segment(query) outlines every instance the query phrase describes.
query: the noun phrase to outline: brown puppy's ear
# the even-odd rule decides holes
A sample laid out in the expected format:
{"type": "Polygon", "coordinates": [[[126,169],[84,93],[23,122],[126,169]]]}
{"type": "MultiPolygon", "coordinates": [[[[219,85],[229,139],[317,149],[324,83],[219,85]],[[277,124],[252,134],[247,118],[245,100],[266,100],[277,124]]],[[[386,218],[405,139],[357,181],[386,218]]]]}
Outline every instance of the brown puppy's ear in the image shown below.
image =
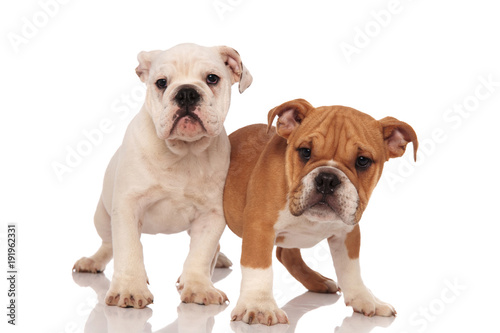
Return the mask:
{"type": "Polygon", "coordinates": [[[149,76],[149,72],[151,67],[152,62],[161,51],[160,50],[157,50],[153,51],[148,51],[150,52],[144,51],[140,52],[137,57],[139,64],[136,69],[136,74],[138,75],[142,82],[146,82],[149,76]]]}
{"type": "Polygon", "coordinates": [[[409,142],[413,143],[414,156],[415,162],[417,157],[418,142],[416,133],[411,126],[404,122],[400,121],[395,118],[391,117],[386,117],[378,121],[382,124],[383,136],[384,140],[388,154],[388,159],[402,156],[406,150],[406,146],[409,142]]]}
{"type": "Polygon", "coordinates": [[[253,78],[248,70],[243,64],[240,56],[238,52],[232,48],[225,46],[218,46],[217,48],[222,57],[223,60],[226,65],[232,72],[232,83],[239,82],[239,92],[242,93],[249,87],[252,82],[253,78]]]}
{"type": "Polygon", "coordinates": [[[268,116],[268,133],[271,128],[274,119],[277,115],[278,117],[276,128],[277,134],[286,139],[288,138],[295,128],[297,128],[310,110],[315,109],[310,103],[303,99],[296,99],[284,103],[276,107],[269,111],[268,116]]]}

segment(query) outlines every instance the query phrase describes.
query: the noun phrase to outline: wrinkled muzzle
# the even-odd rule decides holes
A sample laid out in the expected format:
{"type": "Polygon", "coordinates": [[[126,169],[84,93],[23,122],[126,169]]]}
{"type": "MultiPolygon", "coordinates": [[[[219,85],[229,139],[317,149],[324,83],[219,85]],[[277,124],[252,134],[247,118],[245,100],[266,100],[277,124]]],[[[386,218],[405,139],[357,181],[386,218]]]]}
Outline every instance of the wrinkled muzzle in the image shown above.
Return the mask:
{"type": "Polygon", "coordinates": [[[341,220],[344,224],[353,225],[357,223],[355,217],[359,202],[359,198],[357,190],[347,176],[340,170],[333,167],[323,166],[314,169],[303,178],[299,184],[290,194],[290,211],[293,215],[298,216],[303,215],[312,221],[323,222],[331,222],[341,220]]]}

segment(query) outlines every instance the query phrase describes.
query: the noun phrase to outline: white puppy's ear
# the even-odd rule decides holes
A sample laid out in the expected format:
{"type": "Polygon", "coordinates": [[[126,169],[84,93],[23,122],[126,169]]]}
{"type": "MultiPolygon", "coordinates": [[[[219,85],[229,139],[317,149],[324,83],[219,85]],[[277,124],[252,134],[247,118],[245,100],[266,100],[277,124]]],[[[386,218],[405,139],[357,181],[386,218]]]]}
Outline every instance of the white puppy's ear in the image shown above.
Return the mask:
{"type": "Polygon", "coordinates": [[[241,58],[238,52],[232,48],[225,46],[218,46],[217,48],[222,57],[225,64],[232,72],[232,83],[239,82],[239,92],[242,93],[251,85],[253,79],[250,73],[246,67],[242,64],[241,58]]]}
{"type": "Polygon", "coordinates": [[[406,146],[409,142],[413,143],[414,157],[415,162],[417,157],[418,141],[417,136],[415,132],[411,126],[404,122],[400,121],[395,118],[391,117],[386,117],[378,121],[382,124],[383,136],[384,140],[388,154],[388,159],[402,156],[406,150],[406,146]]]}
{"type": "Polygon", "coordinates": [[[269,111],[268,116],[268,133],[271,128],[274,119],[277,115],[279,117],[277,122],[276,129],[276,133],[287,140],[290,135],[301,123],[303,119],[307,116],[308,112],[314,108],[310,103],[303,99],[296,99],[284,103],[276,107],[269,111]]]}
{"type": "Polygon", "coordinates": [[[153,51],[143,51],[138,54],[137,58],[139,62],[139,64],[136,69],[136,74],[138,75],[142,82],[146,82],[149,76],[149,72],[151,67],[152,60],[153,61],[161,51],[160,50],[157,50],[153,51]]]}

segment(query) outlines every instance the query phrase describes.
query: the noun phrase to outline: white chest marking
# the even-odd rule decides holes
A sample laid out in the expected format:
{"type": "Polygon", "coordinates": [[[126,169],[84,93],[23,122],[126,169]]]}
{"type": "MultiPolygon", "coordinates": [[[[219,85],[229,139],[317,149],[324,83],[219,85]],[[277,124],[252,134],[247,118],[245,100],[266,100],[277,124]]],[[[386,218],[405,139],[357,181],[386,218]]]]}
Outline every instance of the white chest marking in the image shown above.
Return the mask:
{"type": "Polygon", "coordinates": [[[306,217],[302,216],[297,217],[292,215],[289,210],[288,202],[284,209],[280,211],[278,221],[274,226],[276,237],[276,245],[285,248],[309,248],[315,245],[321,241],[334,235],[340,237],[350,232],[355,227],[352,225],[347,225],[340,219],[325,222],[309,221],[306,217]]]}

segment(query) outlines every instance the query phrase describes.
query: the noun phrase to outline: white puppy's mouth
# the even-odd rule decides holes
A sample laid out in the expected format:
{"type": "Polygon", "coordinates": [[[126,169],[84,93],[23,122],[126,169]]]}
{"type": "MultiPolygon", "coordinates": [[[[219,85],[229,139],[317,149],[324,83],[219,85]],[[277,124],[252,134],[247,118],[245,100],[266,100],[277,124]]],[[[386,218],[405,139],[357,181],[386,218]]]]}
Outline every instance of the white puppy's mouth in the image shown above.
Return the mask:
{"type": "Polygon", "coordinates": [[[186,130],[191,131],[199,125],[203,131],[206,132],[206,130],[202,121],[199,116],[195,113],[189,111],[189,108],[184,108],[180,109],[174,114],[172,127],[170,133],[171,136],[175,130],[179,127],[181,127],[186,130]]]}
{"type": "Polygon", "coordinates": [[[191,85],[185,85],[177,89],[171,101],[172,105],[177,108],[171,119],[171,125],[169,133],[169,138],[178,138],[188,140],[194,139],[204,135],[207,133],[204,122],[200,116],[202,112],[202,107],[203,99],[201,94],[195,86],[191,85]]]}

